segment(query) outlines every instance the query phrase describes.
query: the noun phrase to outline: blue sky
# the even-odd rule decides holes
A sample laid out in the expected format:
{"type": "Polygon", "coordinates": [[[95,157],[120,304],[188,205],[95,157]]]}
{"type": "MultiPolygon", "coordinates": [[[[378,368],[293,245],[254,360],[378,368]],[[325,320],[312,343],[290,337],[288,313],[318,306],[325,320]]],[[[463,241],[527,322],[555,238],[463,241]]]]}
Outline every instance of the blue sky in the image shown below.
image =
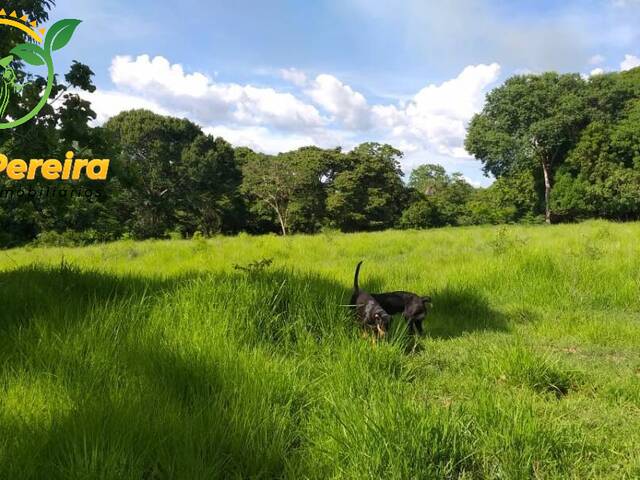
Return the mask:
{"type": "Polygon", "coordinates": [[[486,92],[514,73],[550,70],[588,74],[634,67],[640,62],[640,0],[531,1],[485,0],[336,0],[262,1],[244,0],[184,1],[60,0],[50,19],[78,18],[84,21],[72,43],[60,53],[59,64],[69,63],[74,58],[90,65],[95,72],[98,91],[90,97],[101,122],[125,108],[142,107],[193,119],[210,133],[223,136],[233,143],[274,153],[312,143],[327,147],[339,145],[349,148],[363,140],[390,142],[407,153],[402,163],[406,172],[420,163],[440,163],[450,171],[460,171],[474,183],[488,185],[478,162],[468,156],[462,147],[464,129],[471,116],[481,108],[486,92]]]}

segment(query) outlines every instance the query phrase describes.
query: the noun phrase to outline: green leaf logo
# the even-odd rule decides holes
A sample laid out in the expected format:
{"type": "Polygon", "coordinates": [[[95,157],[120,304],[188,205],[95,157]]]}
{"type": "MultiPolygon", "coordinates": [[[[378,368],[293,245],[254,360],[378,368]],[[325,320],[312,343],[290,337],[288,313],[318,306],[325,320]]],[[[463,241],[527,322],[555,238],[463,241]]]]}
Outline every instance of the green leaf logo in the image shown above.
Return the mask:
{"type": "Polygon", "coordinates": [[[76,19],[65,19],[54,24],[47,33],[45,40],[44,47],[45,51],[50,52],[62,49],[68,44],[81,21],[76,19]]]}
{"type": "MultiPolygon", "coordinates": [[[[0,120],[3,118],[12,95],[21,92],[23,85],[16,84],[16,75],[10,65],[15,56],[31,66],[47,66],[47,84],[38,104],[23,117],[0,124],[0,130],[18,127],[35,117],[47,103],[53,89],[55,81],[54,63],[52,56],[53,52],[62,49],[69,43],[81,21],[76,19],[64,19],[51,26],[44,39],[43,47],[35,43],[26,43],[15,46],[11,51],[11,55],[0,59],[0,120]]],[[[19,27],[39,43],[43,40],[32,28],[19,27]]],[[[0,23],[15,27],[15,21],[4,21],[0,17],[0,23]]],[[[5,11],[0,9],[0,16],[5,15],[5,11]]],[[[32,26],[37,26],[35,21],[28,24],[32,26]]],[[[15,17],[15,13],[9,15],[15,17]]],[[[43,29],[39,32],[44,33],[43,29]]]]}
{"type": "Polygon", "coordinates": [[[45,65],[47,56],[44,50],[39,46],[35,44],[29,43],[25,43],[16,46],[9,52],[19,57],[27,63],[34,66],[38,66],[45,65]]]}

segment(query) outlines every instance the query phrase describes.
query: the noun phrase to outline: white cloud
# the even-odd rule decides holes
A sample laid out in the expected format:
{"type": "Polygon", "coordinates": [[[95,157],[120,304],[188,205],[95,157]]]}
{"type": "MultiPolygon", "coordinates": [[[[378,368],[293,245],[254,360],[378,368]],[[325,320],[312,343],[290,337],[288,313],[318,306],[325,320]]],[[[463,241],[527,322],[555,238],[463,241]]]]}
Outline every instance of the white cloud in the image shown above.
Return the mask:
{"type": "Polygon", "coordinates": [[[317,76],[312,86],[307,92],[314,102],[323,108],[348,127],[360,130],[367,129],[370,125],[370,109],[364,96],[339,80],[334,76],[326,74],[322,74],[317,76]]]}
{"type": "Polygon", "coordinates": [[[307,78],[305,73],[301,71],[294,68],[290,68],[286,69],[281,69],[280,74],[283,79],[295,85],[300,87],[305,86],[307,82],[307,78]]]}
{"type": "Polygon", "coordinates": [[[429,84],[408,99],[390,105],[370,104],[362,94],[332,75],[322,74],[309,81],[303,73],[293,68],[280,72],[294,82],[307,81],[297,94],[281,92],[269,88],[218,82],[199,72],[187,73],[180,64],[171,64],[166,58],[143,55],[136,58],[124,56],[114,58],[110,71],[115,90],[98,90],[92,94],[83,93],[98,114],[98,125],[122,111],[134,108],[146,108],[158,113],[188,118],[202,125],[207,133],[223,137],[236,146],[245,146],[268,153],[277,153],[310,145],[350,148],[363,141],[389,142],[407,154],[402,163],[406,172],[421,158],[438,157],[469,164],[469,156],[463,146],[467,125],[472,116],[482,108],[487,90],[500,76],[499,64],[467,66],[457,77],[439,84],[429,84]],[[303,100],[306,95],[317,107],[303,100]]]}
{"type": "Polygon", "coordinates": [[[219,83],[200,73],[187,74],[181,65],[177,64],[172,65],[166,58],[158,56],[152,59],[147,54],[134,58],[127,56],[118,56],[113,60],[110,70],[113,83],[121,89],[129,90],[148,100],[157,102],[170,110],[204,123],[217,123],[223,121],[242,125],[269,126],[287,129],[314,128],[322,126],[325,122],[316,108],[303,102],[291,94],[278,92],[271,88],[260,88],[249,85],[227,84],[219,83]]]}
{"type": "Polygon", "coordinates": [[[640,58],[636,56],[630,54],[626,54],[624,59],[621,63],[620,66],[620,70],[623,71],[631,70],[632,69],[640,66],[640,58]]]}
{"type": "Polygon", "coordinates": [[[500,66],[496,63],[488,65],[468,66],[455,78],[438,85],[432,84],[422,89],[408,101],[394,105],[369,105],[364,96],[332,75],[323,74],[318,76],[313,83],[313,87],[306,92],[316,103],[347,127],[359,131],[366,131],[380,141],[389,141],[405,152],[413,152],[425,149],[457,158],[470,158],[463,145],[467,124],[475,113],[481,110],[488,87],[496,81],[500,73],[500,66]]]}
{"type": "Polygon", "coordinates": [[[92,103],[91,108],[97,113],[97,118],[93,123],[100,126],[110,118],[125,110],[136,109],[146,109],[162,115],[168,115],[170,112],[155,102],[136,96],[115,91],[97,90],[92,93],[81,91],[73,91],[92,103]]]}
{"type": "Polygon", "coordinates": [[[471,185],[476,188],[484,187],[483,182],[474,180],[466,176],[463,176],[464,180],[471,185]]]}
{"type": "Polygon", "coordinates": [[[328,130],[317,131],[309,134],[290,132],[283,132],[260,126],[234,127],[222,125],[218,126],[207,127],[202,130],[206,133],[218,137],[222,137],[236,147],[244,146],[263,153],[274,154],[294,150],[306,146],[314,145],[323,148],[333,148],[341,145],[346,151],[356,146],[358,142],[354,141],[349,134],[328,130]]]}
{"type": "Polygon", "coordinates": [[[595,54],[597,55],[593,55],[589,60],[589,64],[593,65],[597,65],[601,64],[606,60],[604,56],[600,54],[595,54]]]}
{"type": "Polygon", "coordinates": [[[463,146],[464,138],[466,134],[466,126],[474,114],[481,110],[487,89],[497,80],[500,74],[500,66],[496,63],[489,65],[468,66],[455,78],[438,85],[433,84],[421,89],[405,107],[385,106],[373,106],[373,112],[379,127],[389,129],[391,139],[400,140],[413,147],[413,151],[419,148],[429,148],[440,154],[447,155],[457,158],[465,158],[469,157],[463,146]]]}
{"type": "Polygon", "coordinates": [[[593,69],[587,74],[581,73],[580,75],[583,80],[588,80],[592,77],[599,75],[605,74],[607,72],[602,68],[598,67],[598,68],[593,69]]]}
{"type": "Polygon", "coordinates": [[[265,127],[256,126],[235,128],[226,126],[220,126],[216,127],[209,127],[204,129],[205,133],[218,137],[222,137],[234,146],[245,146],[257,151],[270,154],[275,154],[297,149],[306,146],[312,145],[316,142],[313,137],[309,136],[294,134],[284,135],[273,131],[265,127]]]}

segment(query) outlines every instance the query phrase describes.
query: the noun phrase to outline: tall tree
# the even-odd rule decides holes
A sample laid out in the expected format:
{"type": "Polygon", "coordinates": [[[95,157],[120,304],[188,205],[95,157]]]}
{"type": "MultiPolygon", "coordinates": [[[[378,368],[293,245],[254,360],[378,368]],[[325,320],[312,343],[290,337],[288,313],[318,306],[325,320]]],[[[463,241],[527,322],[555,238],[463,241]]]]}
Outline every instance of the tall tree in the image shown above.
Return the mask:
{"type": "Polygon", "coordinates": [[[419,166],[412,171],[409,179],[408,186],[416,190],[423,195],[433,195],[438,192],[445,189],[450,182],[450,179],[445,170],[441,165],[431,164],[425,164],[419,166]]]}
{"type": "Polygon", "coordinates": [[[524,169],[540,168],[543,175],[545,215],[546,222],[551,223],[550,201],[554,172],[565,159],[567,154],[576,143],[582,130],[589,121],[585,100],[586,84],[578,74],[545,73],[541,75],[527,75],[511,77],[501,86],[489,93],[483,110],[472,119],[465,143],[466,149],[483,163],[485,171],[499,177],[524,169]]]}
{"type": "Polygon", "coordinates": [[[585,218],[594,216],[618,220],[640,219],[640,100],[631,100],[625,107],[618,122],[607,122],[595,121],[586,128],[576,148],[571,152],[563,169],[559,174],[559,179],[554,189],[553,210],[567,219],[585,218]]]}
{"type": "MultiPolygon", "coordinates": [[[[96,117],[89,103],[83,100],[75,91],[80,90],[91,91],[95,90],[92,80],[93,73],[89,67],[74,61],[63,82],[55,81],[49,101],[35,118],[16,129],[5,129],[0,131],[0,151],[10,157],[27,158],[63,158],[66,152],[72,148],[79,156],[90,157],[92,152],[98,152],[106,157],[108,153],[101,130],[91,128],[88,123],[96,117]]],[[[81,192],[83,187],[92,189],[90,198],[80,198],[69,195],[50,196],[38,195],[51,186],[50,182],[38,179],[28,183],[29,195],[20,198],[8,195],[0,199],[0,228],[2,232],[0,243],[5,247],[31,240],[41,233],[52,230],[61,231],[73,228],[80,230],[89,228],[99,224],[107,228],[104,222],[98,222],[97,218],[106,213],[103,201],[106,197],[104,193],[108,187],[102,182],[91,182],[85,179],[74,183],[73,188],[76,193],[81,192]],[[96,200],[97,194],[102,194],[100,200],[96,200]]],[[[15,61],[11,64],[19,83],[26,83],[21,90],[13,94],[6,113],[14,118],[22,117],[40,101],[46,82],[45,78],[26,72],[22,63],[15,61]]],[[[56,2],[49,1],[19,0],[9,1],[2,6],[7,13],[15,9],[19,16],[24,15],[39,22],[48,20],[49,10],[56,2]]],[[[19,29],[3,27],[0,39],[0,54],[7,54],[15,45],[29,40],[19,29]]],[[[16,184],[0,179],[0,187],[7,192],[17,192],[16,184]]]]}
{"type": "Polygon", "coordinates": [[[364,143],[342,157],[342,161],[329,188],[327,203],[327,212],[333,224],[344,231],[379,230],[393,227],[398,221],[404,208],[408,202],[408,192],[402,181],[403,174],[399,162],[403,154],[389,145],[374,143],[364,143]]]}
{"type": "Polygon", "coordinates": [[[176,226],[175,216],[180,197],[179,176],[183,150],[192,145],[195,139],[203,134],[198,126],[187,120],[161,116],[145,110],[133,110],[116,115],[105,124],[105,129],[112,137],[114,145],[117,145],[116,160],[122,189],[114,203],[119,215],[133,234],[141,238],[160,237],[176,226]]]}
{"type": "Polygon", "coordinates": [[[315,147],[306,147],[295,151],[272,156],[242,151],[243,175],[243,191],[248,197],[269,208],[275,215],[282,234],[287,236],[292,230],[301,231],[316,231],[325,217],[325,187],[326,173],[330,168],[336,152],[331,150],[326,151],[315,147]]]}
{"type": "Polygon", "coordinates": [[[441,165],[426,164],[418,167],[412,171],[408,184],[414,192],[411,204],[403,213],[400,225],[404,228],[421,228],[440,227],[448,225],[458,225],[464,222],[467,212],[467,203],[475,190],[464,178],[459,172],[449,176],[441,165]]]}
{"type": "Polygon", "coordinates": [[[188,235],[198,231],[208,236],[219,233],[236,233],[244,226],[244,208],[239,192],[242,176],[236,162],[233,147],[223,139],[210,136],[200,135],[184,150],[177,171],[178,222],[188,235]]]}

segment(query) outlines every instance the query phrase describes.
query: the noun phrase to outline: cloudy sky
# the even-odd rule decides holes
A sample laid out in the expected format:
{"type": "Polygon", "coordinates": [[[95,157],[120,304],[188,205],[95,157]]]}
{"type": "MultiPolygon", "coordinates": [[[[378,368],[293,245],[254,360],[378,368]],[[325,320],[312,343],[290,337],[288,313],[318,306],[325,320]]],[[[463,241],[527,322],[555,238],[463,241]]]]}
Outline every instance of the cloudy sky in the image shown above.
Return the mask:
{"type": "Polygon", "coordinates": [[[272,153],[308,145],[352,147],[363,141],[389,142],[406,153],[403,164],[406,173],[421,163],[441,163],[451,172],[460,170],[472,183],[487,185],[492,181],[483,176],[479,163],[466,153],[463,146],[466,125],[475,111],[481,110],[486,92],[514,73],[546,71],[577,72],[588,75],[640,66],[640,0],[312,0],[184,0],[177,2],[154,0],[59,0],[51,20],[76,17],[84,21],[71,45],[59,53],[58,65],[76,59],[90,65],[96,74],[97,92],[90,97],[101,122],[127,108],[142,107],[191,119],[215,135],[221,135],[232,143],[272,153]]]}

